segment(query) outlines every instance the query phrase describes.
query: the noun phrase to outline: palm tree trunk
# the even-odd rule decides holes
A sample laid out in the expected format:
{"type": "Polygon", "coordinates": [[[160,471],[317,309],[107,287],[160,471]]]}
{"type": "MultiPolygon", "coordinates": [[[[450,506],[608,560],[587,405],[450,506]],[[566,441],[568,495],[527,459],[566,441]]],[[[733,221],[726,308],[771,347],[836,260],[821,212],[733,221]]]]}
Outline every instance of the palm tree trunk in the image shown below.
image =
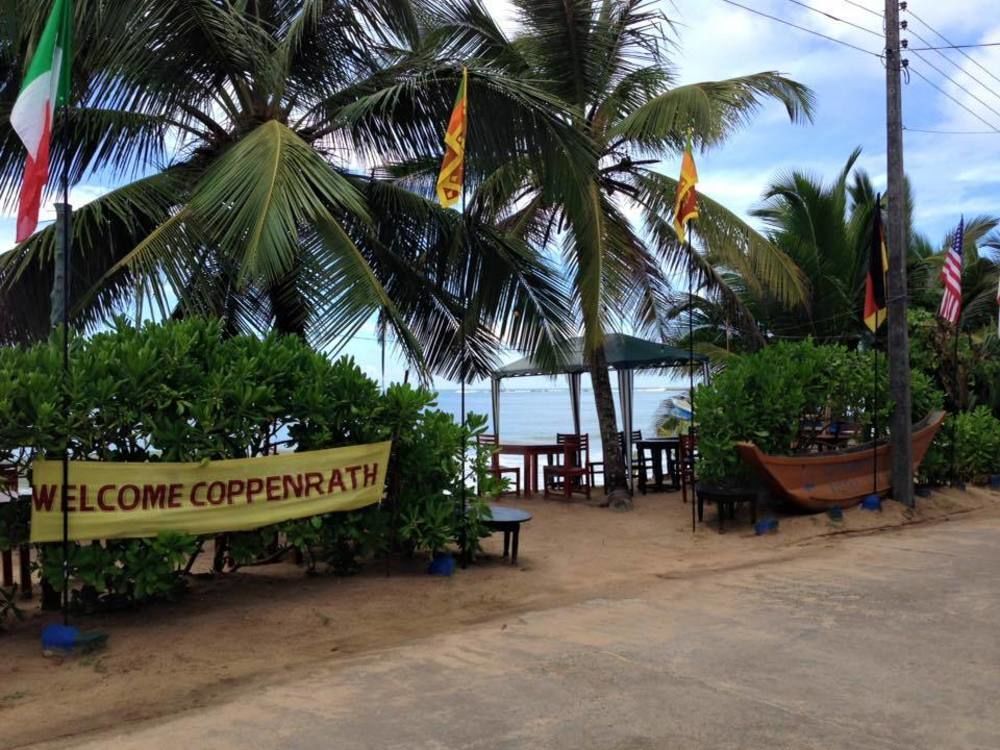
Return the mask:
{"type": "Polygon", "coordinates": [[[601,345],[593,354],[591,365],[591,378],[603,448],[605,486],[608,493],[608,504],[615,509],[630,509],[632,505],[631,498],[628,488],[624,458],[618,449],[618,433],[613,394],[605,351],[601,345]]]}

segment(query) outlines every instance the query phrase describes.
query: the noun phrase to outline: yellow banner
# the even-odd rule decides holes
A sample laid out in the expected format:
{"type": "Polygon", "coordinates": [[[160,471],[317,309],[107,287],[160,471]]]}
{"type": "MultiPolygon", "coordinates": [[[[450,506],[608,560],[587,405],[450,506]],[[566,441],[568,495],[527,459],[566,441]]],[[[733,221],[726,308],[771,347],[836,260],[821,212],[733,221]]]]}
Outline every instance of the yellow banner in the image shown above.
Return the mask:
{"type": "MultiPolygon", "coordinates": [[[[224,460],[199,463],[144,463],[70,462],[68,496],[69,540],[85,540],[155,536],[162,531],[179,531],[198,535],[250,529],[329,512],[354,510],[381,501],[391,442],[247,459],[224,460]]],[[[57,542],[63,538],[61,505],[62,463],[57,461],[36,461],[33,468],[31,542],[57,542]]]]}

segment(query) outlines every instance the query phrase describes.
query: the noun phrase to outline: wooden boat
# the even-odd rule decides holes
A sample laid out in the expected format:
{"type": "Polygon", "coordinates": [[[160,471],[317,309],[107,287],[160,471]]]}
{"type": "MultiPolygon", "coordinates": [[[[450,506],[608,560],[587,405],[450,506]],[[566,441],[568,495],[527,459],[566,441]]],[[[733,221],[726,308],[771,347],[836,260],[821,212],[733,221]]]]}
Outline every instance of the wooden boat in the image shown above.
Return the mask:
{"type": "MultiPolygon", "coordinates": [[[[837,451],[787,456],[774,456],[763,453],[754,443],[743,442],[737,444],[737,449],[743,461],[757,470],[776,494],[802,509],[810,511],[822,511],[836,505],[846,507],[855,504],[873,492],[873,483],[878,493],[884,496],[891,488],[892,443],[882,443],[873,448],[872,443],[837,451]],[[876,455],[877,468],[873,470],[873,451],[876,455]]],[[[918,467],[946,416],[945,412],[938,411],[931,414],[915,426],[912,437],[914,470],[918,467]]]]}

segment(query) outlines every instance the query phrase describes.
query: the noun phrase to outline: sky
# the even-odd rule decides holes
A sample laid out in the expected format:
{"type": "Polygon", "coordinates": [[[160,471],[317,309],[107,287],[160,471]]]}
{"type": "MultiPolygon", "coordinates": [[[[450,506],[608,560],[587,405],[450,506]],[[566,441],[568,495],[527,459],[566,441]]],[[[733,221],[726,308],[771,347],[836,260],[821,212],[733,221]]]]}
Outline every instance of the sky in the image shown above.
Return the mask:
{"type": "MultiPolygon", "coordinates": [[[[818,98],[813,124],[791,125],[780,105],[765,105],[749,127],[712,152],[697,155],[701,190],[743,216],[759,202],[762,189],[778,176],[795,168],[831,180],[856,146],[863,149],[858,165],[870,172],[877,189],[884,189],[886,167],[885,144],[885,71],[879,58],[752,14],[722,0],[674,0],[656,5],[675,25],[678,48],[674,56],[680,83],[719,79],[761,71],[778,71],[810,87],[818,98]]],[[[911,50],[905,54],[914,73],[904,88],[905,168],[915,190],[915,228],[938,243],[963,214],[1000,213],[1000,99],[1000,63],[1000,46],[966,50],[987,72],[953,50],[942,52],[911,50]],[[917,130],[952,131],[992,131],[985,135],[922,133],[917,130]],[[927,76],[942,92],[920,79],[916,73],[927,76]],[[971,109],[981,120],[946,95],[971,109]]],[[[1000,42],[1000,17],[996,12],[997,0],[909,0],[904,37],[913,48],[945,44],[918,17],[956,44],[1000,42]]],[[[881,50],[882,18],[857,6],[880,11],[880,0],[801,0],[805,4],[836,17],[839,21],[805,7],[796,0],[738,0],[742,4],[875,53],[881,50]]],[[[345,348],[372,376],[381,377],[381,357],[372,326],[368,326],[345,348]]],[[[485,0],[486,6],[513,32],[517,19],[508,0],[485,0]]],[[[78,205],[101,194],[109,187],[93,180],[74,189],[72,202],[78,205]]],[[[0,216],[0,249],[13,245],[13,217],[9,214],[0,216]]],[[[400,380],[407,366],[389,350],[385,375],[390,380],[400,380]]],[[[673,175],[680,165],[663,164],[663,170],[673,175]]],[[[656,385],[649,377],[639,384],[656,385]]]]}

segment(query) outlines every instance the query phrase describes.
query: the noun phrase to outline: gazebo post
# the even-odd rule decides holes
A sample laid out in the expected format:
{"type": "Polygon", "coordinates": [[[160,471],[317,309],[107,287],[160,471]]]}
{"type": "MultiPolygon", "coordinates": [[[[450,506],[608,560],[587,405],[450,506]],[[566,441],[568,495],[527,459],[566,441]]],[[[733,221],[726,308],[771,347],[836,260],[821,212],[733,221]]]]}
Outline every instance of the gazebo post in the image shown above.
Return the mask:
{"type": "Polygon", "coordinates": [[[567,373],[567,378],[569,386],[572,412],[574,430],[574,434],[581,435],[581,388],[582,374],[578,372],[567,373]]]}
{"type": "Polygon", "coordinates": [[[634,483],[632,467],[632,438],[633,416],[634,384],[634,371],[630,368],[623,368],[617,370],[625,449],[624,459],[630,493],[634,491],[634,483]]]}
{"type": "Polygon", "coordinates": [[[501,378],[494,376],[491,380],[491,392],[492,410],[493,432],[499,443],[500,427],[499,417],[500,413],[500,388],[501,378]]]}

